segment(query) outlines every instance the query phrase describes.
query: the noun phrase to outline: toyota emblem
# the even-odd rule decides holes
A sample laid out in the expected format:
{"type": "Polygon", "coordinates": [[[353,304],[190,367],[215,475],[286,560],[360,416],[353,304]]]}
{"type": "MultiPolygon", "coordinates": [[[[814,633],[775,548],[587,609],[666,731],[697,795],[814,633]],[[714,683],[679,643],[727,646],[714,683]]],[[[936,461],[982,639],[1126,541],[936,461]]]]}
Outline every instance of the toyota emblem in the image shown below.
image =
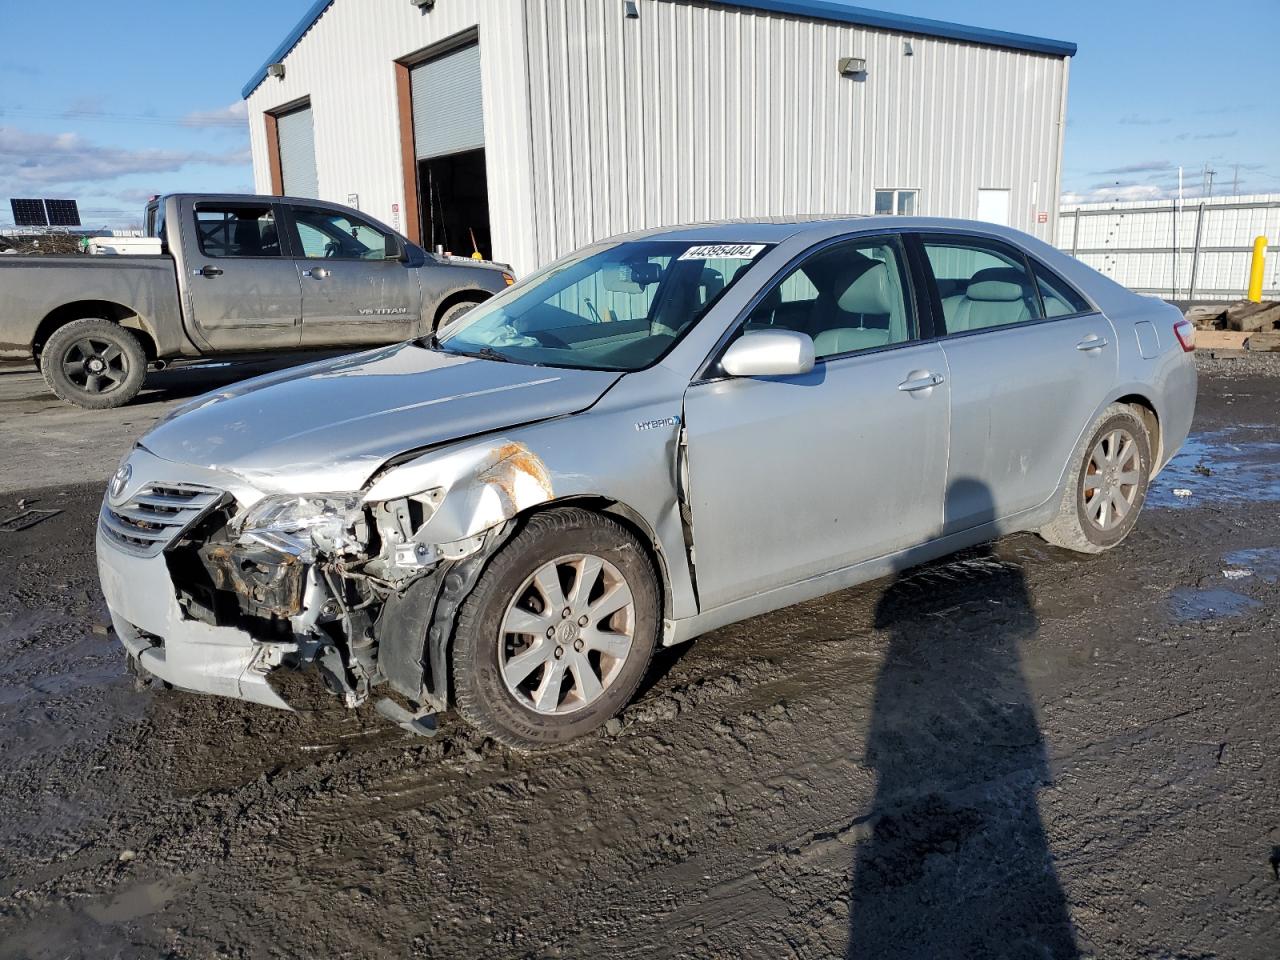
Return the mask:
{"type": "Polygon", "coordinates": [[[132,474],[132,466],[126,462],[117,469],[110,480],[108,492],[110,500],[115,503],[119,503],[122,499],[124,493],[132,474]]]}

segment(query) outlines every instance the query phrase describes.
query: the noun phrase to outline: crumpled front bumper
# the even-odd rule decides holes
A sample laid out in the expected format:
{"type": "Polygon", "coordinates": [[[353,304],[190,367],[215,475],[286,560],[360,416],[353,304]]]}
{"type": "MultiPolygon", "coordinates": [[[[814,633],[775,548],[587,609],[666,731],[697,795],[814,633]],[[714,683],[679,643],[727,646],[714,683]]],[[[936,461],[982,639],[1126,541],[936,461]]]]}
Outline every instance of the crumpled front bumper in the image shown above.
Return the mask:
{"type": "Polygon", "coordinates": [[[176,594],[164,556],[142,557],[126,553],[105,539],[100,527],[96,539],[96,553],[102,587],[117,636],[144,671],[180,689],[235,698],[284,709],[291,708],[267,682],[267,674],[278,664],[282,645],[259,642],[245,631],[231,627],[217,627],[184,617],[177,603],[176,594]]]}

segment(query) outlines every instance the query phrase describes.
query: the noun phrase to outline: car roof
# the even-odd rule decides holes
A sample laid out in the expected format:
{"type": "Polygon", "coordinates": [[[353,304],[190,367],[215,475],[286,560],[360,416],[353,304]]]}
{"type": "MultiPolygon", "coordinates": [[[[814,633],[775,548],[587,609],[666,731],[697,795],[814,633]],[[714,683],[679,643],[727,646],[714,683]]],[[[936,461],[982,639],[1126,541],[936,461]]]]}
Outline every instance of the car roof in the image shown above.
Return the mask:
{"type": "Polygon", "coordinates": [[[852,215],[818,215],[733,219],[668,226],[637,231],[613,238],[617,240],[664,240],[688,242],[778,243],[804,233],[827,236],[848,232],[889,231],[898,232],[961,231],[999,237],[1023,239],[1026,235],[996,224],[954,218],[852,215]]]}

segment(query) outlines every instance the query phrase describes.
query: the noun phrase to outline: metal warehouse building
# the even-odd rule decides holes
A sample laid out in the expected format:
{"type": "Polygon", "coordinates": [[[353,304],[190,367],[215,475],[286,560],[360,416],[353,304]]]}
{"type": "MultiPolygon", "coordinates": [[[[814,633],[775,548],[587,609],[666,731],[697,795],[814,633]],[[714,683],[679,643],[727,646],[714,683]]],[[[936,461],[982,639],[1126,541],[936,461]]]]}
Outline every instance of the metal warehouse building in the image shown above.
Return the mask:
{"type": "Polygon", "coordinates": [[[637,228],[686,221],[806,213],[918,213],[1001,221],[1048,239],[1055,236],[1068,72],[1074,44],[866,10],[834,0],[320,0],[246,84],[257,190],[349,202],[424,244],[470,255],[473,242],[486,257],[511,262],[521,274],[594,239],[637,228]]]}

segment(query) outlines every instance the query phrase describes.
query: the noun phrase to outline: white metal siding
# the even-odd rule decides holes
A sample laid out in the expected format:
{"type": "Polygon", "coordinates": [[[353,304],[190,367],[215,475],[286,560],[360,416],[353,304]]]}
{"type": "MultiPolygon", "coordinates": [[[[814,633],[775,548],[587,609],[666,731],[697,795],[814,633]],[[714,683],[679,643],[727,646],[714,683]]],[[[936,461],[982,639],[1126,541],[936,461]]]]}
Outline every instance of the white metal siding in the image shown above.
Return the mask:
{"type": "Polygon", "coordinates": [[[320,198],[316,168],[316,160],[311,107],[307,107],[280,115],[277,119],[277,133],[283,192],[290,196],[320,198]]]}
{"type": "MultiPolygon", "coordinates": [[[[680,0],[640,0],[639,19],[624,18],[622,3],[582,0],[449,0],[425,15],[404,0],[337,0],[287,56],[285,79],[266,79],[249,98],[250,115],[310,94],[314,114],[320,192],[334,201],[358,192],[362,208],[390,222],[392,203],[404,204],[392,60],[478,28],[494,256],[511,262],[522,274],[593,239],[641,227],[707,219],[805,213],[871,213],[875,188],[918,188],[920,214],[974,218],[980,188],[1009,188],[1012,225],[1049,239],[1055,226],[1067,62],[1066,58],[680,0]],[[867,58],[866,79],[839,77],[836,62],[847,55],[867,58]]],[[[251,124],[258,190],[270,190],[260,122],[251,124]]]]}
{"type": "Polygon", "coordinates": [[[653,225],[720,218],[811,213],[870,213],[876,188],[919,188],[919,214],[976,217],[979,188],[1010,188],[1012,225],[1049,239],[1055,216],[1061,108],[1067,63],[1061,58],[715,6],[675,2],[641,2],[639,19],[623,19],[617,5],[585,0],[543,0],[527,4],[537,255],[542,262],[600,236],[653,225]],[[865,57],[868,71],[863,81],[839,76],[836,62],[843,56],[865,57]],[[1051,222],[1037,224],[1042,209],[1051,222]]]}
{"type": "Polygon", "coordinates": [[[484,131],[481,68],[481,51],[478,44],[472,44],[415,66],[410,72],[416,157],[423,159],[484,147],[484,131]]]}
{"type": "Polygon", "coordinates": [[[1246,294],[1253,239],[1259,235],[1269,238],[1263,293],[1270,297],[1280,297],[1280,195],[1227,196],[1187,200],[1175,214],[1175,202],[1134,201],[1063,206],[1054,243],[1090,266],[1137,292],[1188,299],[1195,259],[1195,299],[1239,299],[1246,294]],[[1195,257],[1197,219],[1200,219],[1200,257],[1195,257]]]}

